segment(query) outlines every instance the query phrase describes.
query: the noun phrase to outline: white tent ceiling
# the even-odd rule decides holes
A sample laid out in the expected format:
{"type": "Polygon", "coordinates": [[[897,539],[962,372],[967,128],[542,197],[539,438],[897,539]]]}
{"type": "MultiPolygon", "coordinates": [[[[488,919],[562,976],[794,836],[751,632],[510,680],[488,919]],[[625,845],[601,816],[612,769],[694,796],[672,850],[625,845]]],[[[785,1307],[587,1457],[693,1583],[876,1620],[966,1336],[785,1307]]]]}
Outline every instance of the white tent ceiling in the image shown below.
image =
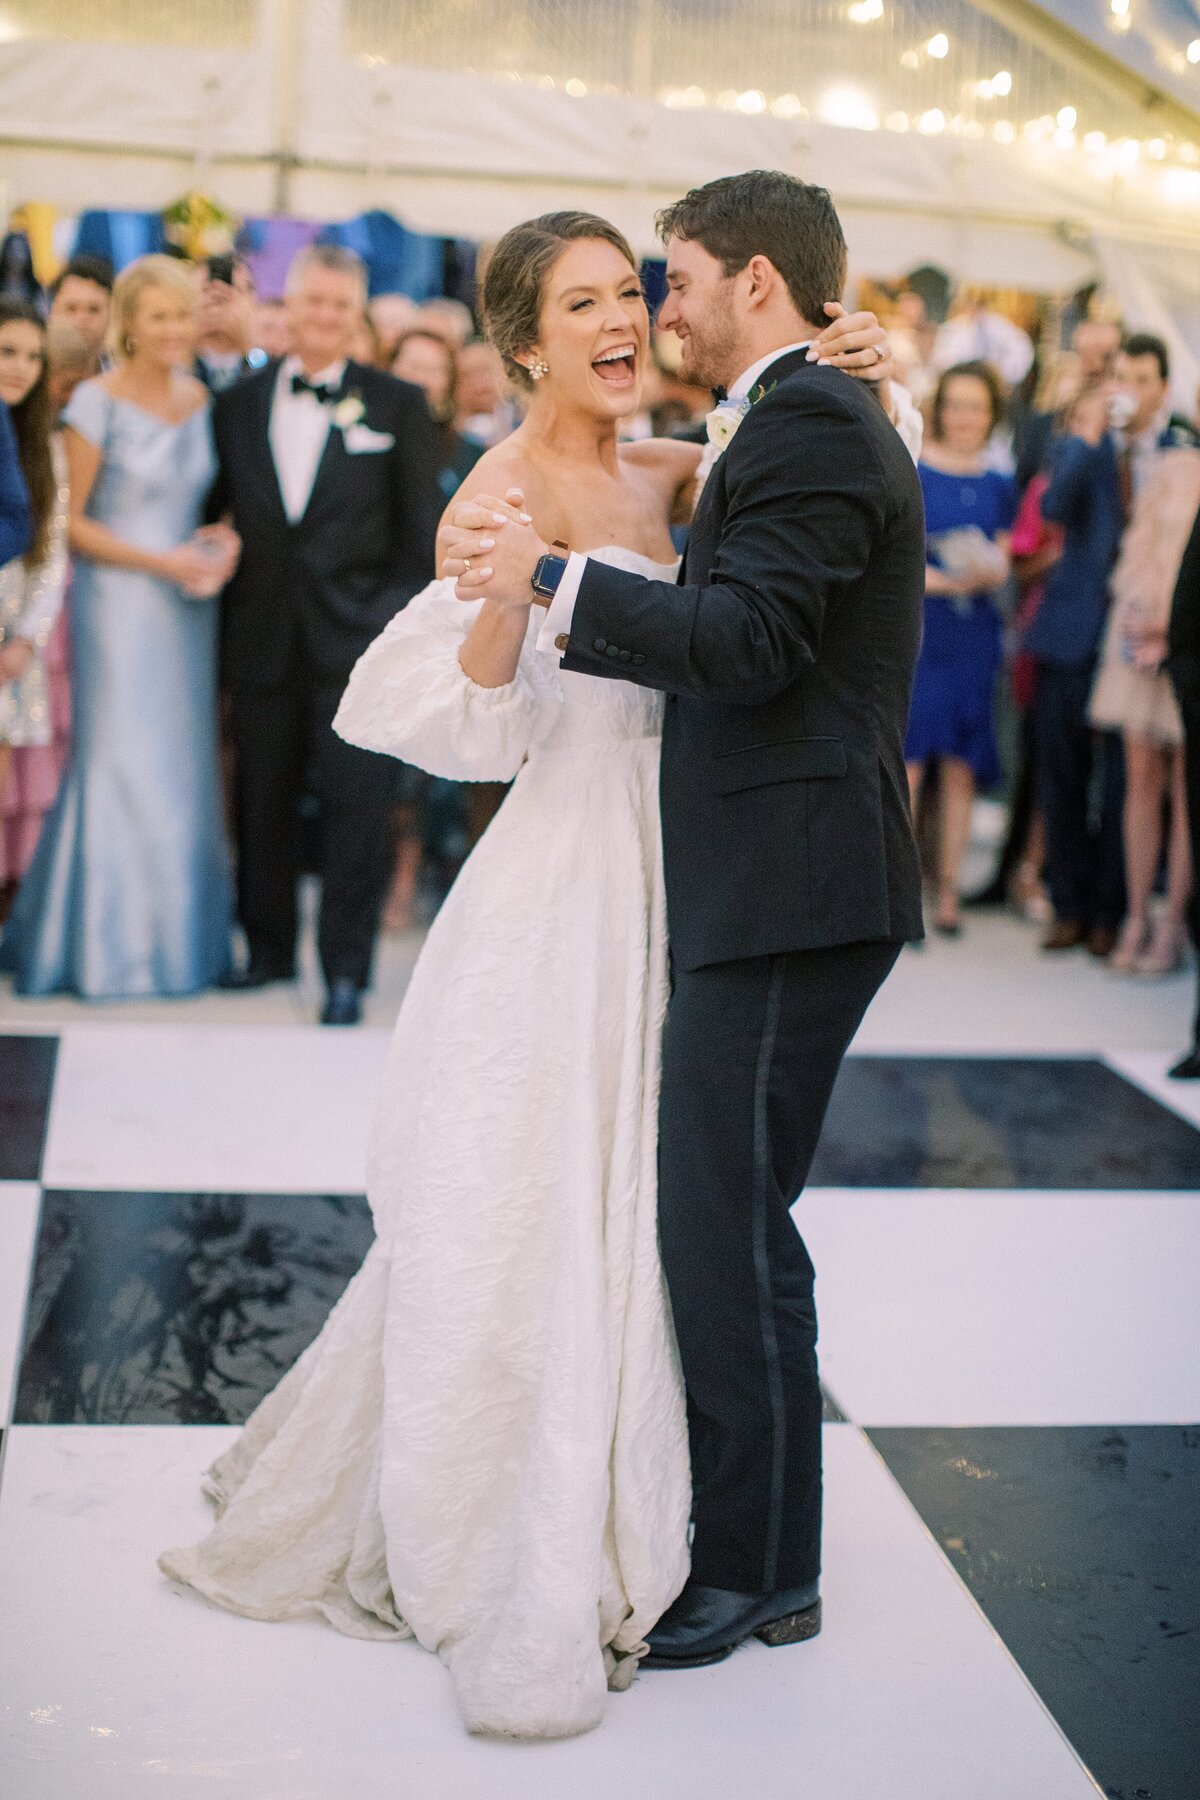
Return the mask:
{"type": "MultiPolygon", "coordinates": [[[[64,206],[159,206],[196,184],[236,210],[337,218],[382,205],[418,229],[489,238],[519,217],[559,204],[587,204],[614,216],[649,250],[655,207],[694,183],[747,166],[781,166],[830,185],[844,217],[857,269],[887,275],[928,259],[967,279],[1067,289],[1097,269],[1096,234],[1131,245],[1153,241],[1158,258],[1195,267],[1200,240],[1200,67],[1187,62],[1189,0],[978,0],[531,0],[497,7],[494,0],[0,0],[0,177],[10,202],[42,198],[64,206]],[[1080,20],[1071,39],[1054,15],[1103,6],[1155,7],[1154,33],[1182,66],[1154,89],[1093,48],[1080,20]]],[[[1155,54],[1132,29],[1111,39],[1155,54]]]]}

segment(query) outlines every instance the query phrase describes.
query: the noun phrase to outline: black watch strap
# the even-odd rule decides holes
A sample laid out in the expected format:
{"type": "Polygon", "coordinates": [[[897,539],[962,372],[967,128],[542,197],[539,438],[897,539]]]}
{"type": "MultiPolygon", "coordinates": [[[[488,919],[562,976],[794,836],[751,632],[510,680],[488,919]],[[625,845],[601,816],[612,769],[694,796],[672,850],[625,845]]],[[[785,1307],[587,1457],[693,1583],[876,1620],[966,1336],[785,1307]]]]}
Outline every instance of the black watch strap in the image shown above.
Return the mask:
{"type": "Polygon", "coordinates": [[[565,543],[556,540],[552,548],[540,557],[531,579],[531,585],[535,594],[544,599],[553,599],[565,572],[570,551],[565,543]]]}

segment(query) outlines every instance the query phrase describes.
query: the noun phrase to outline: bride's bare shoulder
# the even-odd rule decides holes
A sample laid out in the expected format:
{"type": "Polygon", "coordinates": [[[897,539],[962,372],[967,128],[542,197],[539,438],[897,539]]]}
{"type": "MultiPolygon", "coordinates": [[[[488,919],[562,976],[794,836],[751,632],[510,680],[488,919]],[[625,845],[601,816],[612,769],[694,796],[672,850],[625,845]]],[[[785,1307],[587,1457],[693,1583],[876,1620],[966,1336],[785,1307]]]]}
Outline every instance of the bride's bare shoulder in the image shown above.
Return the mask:
{"type": "Polygon", "coordinates": [[[454,502],[471,499],[478,494],[486,494],[502,499],[509,488],[518,487],[527,492],[534,480],[533,473],[519,446],[507,440],[485,452],[473,466],[455,493],[454,502]]]}

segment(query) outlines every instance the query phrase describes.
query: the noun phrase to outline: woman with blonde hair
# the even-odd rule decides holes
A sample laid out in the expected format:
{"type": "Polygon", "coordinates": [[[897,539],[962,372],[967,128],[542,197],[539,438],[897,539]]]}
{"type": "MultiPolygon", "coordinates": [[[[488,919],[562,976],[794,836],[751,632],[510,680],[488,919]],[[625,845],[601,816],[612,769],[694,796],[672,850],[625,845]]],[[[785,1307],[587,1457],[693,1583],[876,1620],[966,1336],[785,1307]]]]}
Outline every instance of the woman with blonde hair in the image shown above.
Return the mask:
{"type": "Polygon", "coordinates": [[[21,995],[68,991],[95,999],[183,994],[205,988],[224,972],[229,955],[230,885],[216,766],[216,596],[235,566],[239,542],[224,525],[197,530],[214,469],[207,391],[189,372],[194,351],[197,297],[191,274],[174,258],[147,255],[124,270],[115,287],[110,347],[115,367],[77,389],[63,415],[69,484],[68,539],[77,563],[72,592],[74,740],[67,770],[4,939],[3,958],[21,995]]]}

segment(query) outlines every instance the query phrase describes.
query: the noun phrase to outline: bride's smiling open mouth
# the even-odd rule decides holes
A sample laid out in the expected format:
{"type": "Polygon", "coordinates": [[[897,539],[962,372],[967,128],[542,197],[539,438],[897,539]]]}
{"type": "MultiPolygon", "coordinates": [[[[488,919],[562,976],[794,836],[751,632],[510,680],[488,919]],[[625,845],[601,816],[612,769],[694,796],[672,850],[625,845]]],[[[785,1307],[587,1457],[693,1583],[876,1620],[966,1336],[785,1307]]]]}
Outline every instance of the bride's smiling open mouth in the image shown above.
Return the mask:
{"type": "Polygon", "coordinates": [[[632,387],[637,379],[637,344],[630,340],[621,344],[607,348],[592,360],[592,367],[598,378],[607,385],[622,389],[632,387]]]}

